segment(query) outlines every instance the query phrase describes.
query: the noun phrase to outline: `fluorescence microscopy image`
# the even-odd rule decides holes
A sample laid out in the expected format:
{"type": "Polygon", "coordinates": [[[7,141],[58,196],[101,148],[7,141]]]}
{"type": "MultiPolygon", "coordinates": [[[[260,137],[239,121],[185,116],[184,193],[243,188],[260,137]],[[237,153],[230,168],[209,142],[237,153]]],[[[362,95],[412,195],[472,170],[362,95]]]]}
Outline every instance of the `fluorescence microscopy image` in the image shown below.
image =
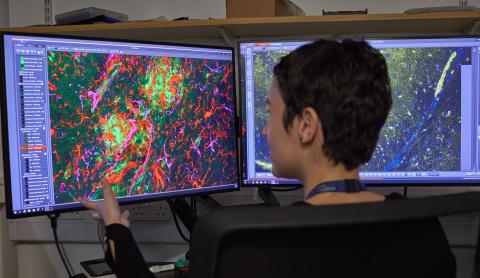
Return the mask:
{"type": "Polygon", "coordinates": [[[48,51],[52,153],[55,194],[55,203],[69,203],[83,198],[102,199],[104,194],[98,182],[105,177],[110,183],[116,196],[128,196],[237,183],[234,111],[233,64],[229,61],[152,56],[82,53],[48,51]]]}
{"type": "MultiPolygon", "coordinates": [[[[461,135],[461,70],[463,65],[471,65],[471,48],[391,48],[380,50],[386,59],[392,88],[393,106],[388,119],[381,132],[377,147],[371,159],[361,170],[378,172],[397,171],[460,171],[461,135]]],[[[280,58],[289,53],[284,51],[254,52],[255,127],[256,137],[255,151],[256,171],[261,172],[271,171],[271,163],[266,139],[261,132],[267,121],[268,116],[265,102],[271,82],[273,68],[280,58]]]]}
{"type": "Polygon", "coordinates": [[[471,48],[400,48],[380,50],[387,60],[392,90],[393,106],[386,123],[382,129],[377,147],[371,159],[362,170],[368,171],[460,171],[461,137],[461,65],[471,65],[471,48]]]}
{"type": "Polygon", "coordinates": [[[267,122],[269,116],[266,102],[273,77],[273,67],[279,62],[282,57],[287,55],[289,51],[281,51],[259,51],[253,53],[254,79],[254,88],[255,134],[255,166],[257,172],[269,172],[272,168],[269,149],[266,138],[261,134],[267,122]]]}

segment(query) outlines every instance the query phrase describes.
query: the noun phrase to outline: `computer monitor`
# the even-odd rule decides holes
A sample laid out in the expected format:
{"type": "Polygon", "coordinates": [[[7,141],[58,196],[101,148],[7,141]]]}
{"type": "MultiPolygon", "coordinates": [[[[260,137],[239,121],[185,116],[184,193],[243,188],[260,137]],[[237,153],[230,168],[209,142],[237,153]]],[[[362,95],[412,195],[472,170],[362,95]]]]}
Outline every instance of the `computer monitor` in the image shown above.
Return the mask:
{"type": "Polygon", "coordinates": [[[79,201],[84,198],[96,200],[103,198],[103,191],[98,182],[102,179],[108,179],[120,203],[142,202],[202,193],[222,192],[238,188],[236,118],[235,112],[234,57],[232,48],[70,37],[33,35],[4,33],[0,44],[2,87],[1,104],[7,214],[9,218],[15,218],[83,209],[79,201]]]}
{"type": "MultiPolygon", "coordinates": [[[[360,169],[360,177],[365,184],[382,185],[472,185],[480,183],[480,98],[479,94],[480,66],[480,39],[476,37],[458,37],[426,38],[372,39],[367,42],[382,52],[386,59],[392,88],[393,106],[388,118],[381,132],[377,147],[370,161],[360,169]]],[[[271,163],[266,139],[261,133],[267,121],[267,114],[265,102],[272,79],[273,68],[280,58],[309,41],[270,41],[266,42],[241,42],[239,46],[240,56],[240,85],[242,120],[242,185],[259,186],[297,184],[300,181],[288,180],[272,176],[271,163]]]]}

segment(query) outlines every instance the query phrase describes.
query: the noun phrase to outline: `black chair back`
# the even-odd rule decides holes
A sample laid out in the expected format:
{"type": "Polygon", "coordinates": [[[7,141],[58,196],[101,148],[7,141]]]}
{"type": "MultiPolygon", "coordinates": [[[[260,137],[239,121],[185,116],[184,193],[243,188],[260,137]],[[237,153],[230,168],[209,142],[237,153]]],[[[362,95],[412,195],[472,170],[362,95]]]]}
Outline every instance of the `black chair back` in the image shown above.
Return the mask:
{"type": "Polygon", "coordinates": [[[455,277],[455,260],[441,225],[436,217],[480,210],[480,192],[465,193],[431,197],[349,205],[323,206],[316,207],[304,205],[287,207],[259,207],[223,208],[215,210],[199,220],[192,235],[191,248],[192,262],[188,277],[215,277],[219,278],[254,277],[380,277],[455,277]]]}

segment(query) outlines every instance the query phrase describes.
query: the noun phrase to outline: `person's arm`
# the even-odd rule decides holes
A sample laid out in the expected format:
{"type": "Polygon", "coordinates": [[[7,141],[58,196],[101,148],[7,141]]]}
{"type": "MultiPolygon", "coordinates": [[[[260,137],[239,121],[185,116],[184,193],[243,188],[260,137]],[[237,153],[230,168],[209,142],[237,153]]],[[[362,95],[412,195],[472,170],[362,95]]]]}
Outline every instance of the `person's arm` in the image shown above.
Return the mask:
{"type": "Polygon", "coordinates": [[[94,211],[92,215],[94,218],[103,220],[106,227],[106,234],[108,241],[108,248],[106,254],[106,260],[118,278],[137,277],[141,278],[146,277],[154,277],[153,273],[150,272],[146,263],[135,241],[129,228],[128,211],[120,212],[118,203],[114,196],[110,185],[104,179],[101,183],[103,188],[104,197],[104,201],[91,201],[85,200],[81,202],[88,208],[94,211]]]}

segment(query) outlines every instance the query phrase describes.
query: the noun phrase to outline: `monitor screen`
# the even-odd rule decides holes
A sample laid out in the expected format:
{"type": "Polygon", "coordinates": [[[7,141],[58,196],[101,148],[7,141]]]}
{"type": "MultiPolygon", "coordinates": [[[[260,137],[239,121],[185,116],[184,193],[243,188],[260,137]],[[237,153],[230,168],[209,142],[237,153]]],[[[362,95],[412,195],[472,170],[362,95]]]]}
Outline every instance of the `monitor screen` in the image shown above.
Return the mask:
{"type": "MultiPolygon", "coordinates": [[[[377,147],[370,161],[360,168],[360,177],[366,184],[419,185],[436,184],[475,184],[480,182],[480,127],[479,123],[480,111],[479,87],[480,65],[480,39],[472,37],[455,38],[425,38],[379,39],[367,40],[370,45],[380,50],[386,58],[392,89],[393,106],[386,122],[381,131],[377,147]]],[[[270,42],[240,42],[240,88],[242,111],[242,179],[244,185],[299,184],[294,180],[287,180],[271,175],[271,162],[266,138],[261,133],[267,121],[267,108],[265,103],[272,78],[273,67],[281,57],[309,41],[274,41],[270,42]]]]}
{"type": "Polygon", "coordinates": [[[53,213],[84,208],[78,201],[84,198],[95,200],[104,198],[99,184],[100,179],[108,179],[120,203],[140,202],[200,193],[209,193],[237,189],[238,185],[235,110],[234,62],[232,48],[89,39],[68,37],[2,34],[2,118],[3,146],[8,216],[12,218],[53,213]]]}

